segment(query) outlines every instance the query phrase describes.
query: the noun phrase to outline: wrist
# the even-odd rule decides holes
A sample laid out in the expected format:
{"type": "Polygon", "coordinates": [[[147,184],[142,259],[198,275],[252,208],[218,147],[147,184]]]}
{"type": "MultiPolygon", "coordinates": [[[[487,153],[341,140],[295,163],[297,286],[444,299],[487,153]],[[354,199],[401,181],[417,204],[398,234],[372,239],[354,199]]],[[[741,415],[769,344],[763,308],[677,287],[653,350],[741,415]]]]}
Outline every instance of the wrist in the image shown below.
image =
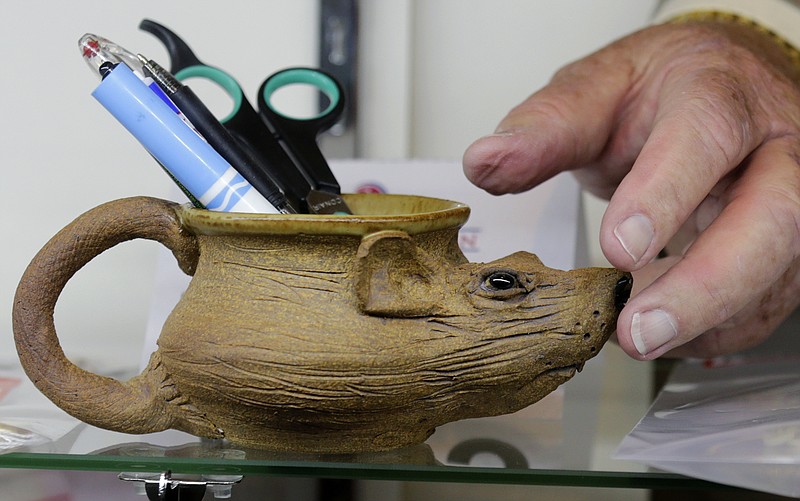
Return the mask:
{"type": "Polygon", "coordinates": [[[666,23],[690,23],[694,22],[701,23],[724,23],[741,27],[745,27],[760,34],[771,41],[790,60],[792,65],[796,71],[800,71],[800,49],[780,34],[755,20],[746,16],[734,12],[719,10],[697,10],[682,12],[664,20],[666,23]]]}
{"type": "MultiPolygon", "coordinates": [[[[661,0],[655,13],[653,21],[659,23],[681,18],[685,15],[708,13],[716,13],[717,19],[707,19],[706,22],[731,22],[723,20],[724,15],[735,15],[737,23],[741,19],[742,25],[746,25],[757,30],[762,30],[783,47],[785,43],[793,50],[800,48],[800,0],[661,0]]],[[[789,55],[794,61],[795,56],[789,55]]]]}

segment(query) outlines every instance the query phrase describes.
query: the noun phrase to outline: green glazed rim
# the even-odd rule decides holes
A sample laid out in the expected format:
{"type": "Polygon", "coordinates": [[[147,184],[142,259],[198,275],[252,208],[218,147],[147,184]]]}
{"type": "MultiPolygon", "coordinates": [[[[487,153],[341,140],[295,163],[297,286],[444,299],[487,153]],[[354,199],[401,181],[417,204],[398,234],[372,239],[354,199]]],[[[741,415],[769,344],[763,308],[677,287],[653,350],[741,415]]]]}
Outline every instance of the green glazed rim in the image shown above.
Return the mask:
{"type": "Polygon", "coordinates": [[[206,235],[237,234],[305,234],[328,235],[353,235],[362,236],[379,231],[398,230],[412,235],[448,229],[458,229],[468,220],[470,208],[463,203],[442,199],[412,195],[380,194],[343,194],[342,198],[353,211],[353,215],[305,214],[266,214],[219,212],[196,208],[189,204],[181,206],[177,209],[183,227],[195,234],[206,235]]]}

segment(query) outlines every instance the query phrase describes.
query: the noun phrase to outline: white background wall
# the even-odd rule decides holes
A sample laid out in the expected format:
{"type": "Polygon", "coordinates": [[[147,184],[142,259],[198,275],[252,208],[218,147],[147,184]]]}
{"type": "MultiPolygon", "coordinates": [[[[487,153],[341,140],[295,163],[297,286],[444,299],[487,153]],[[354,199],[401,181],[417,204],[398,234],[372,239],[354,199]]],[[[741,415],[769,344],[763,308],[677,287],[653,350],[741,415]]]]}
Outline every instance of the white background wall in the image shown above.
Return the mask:
{"type": "MultiPolygon", "coordinates": [[[[0,221],[3,249],[0,261],[0,362],[15,358],[11,328],[11,311],[14,289],[27,263],[48,238],[83,211],[106,201],[132,195],[172,196],[172,185],[140,145],[89,95],[98,82],[81,61],[76,42],[85,31],[97,33],[166,64],[166,52],[155,38],[137,29],[138,21],[148,16],[172,28],[190,43],[202,60],[225,68],[239,80],[250,98],[266,75],[283,66],[316,64],[317,0],[259,1],[160,0],[59,2],[40,0],[17,2],[2,2],[0,39],[4,48],[0,97],[0,138],[3,178],[0,195],[6,211],[0,221]]],[[[361,51],[358,148],[360,155],[375,158],[459,158],[470,141],[492,131],[504,112],[545,83],[557,68],[648,22],[656,0],[362,0],[361,5],[361,51]]],[[[153,283],[156,244],[138,241],[120,246],[92,262],[69,283],[57,309],[57,327],[67,354],[80,364],[99,368],[136,367],[153,283]]]]}

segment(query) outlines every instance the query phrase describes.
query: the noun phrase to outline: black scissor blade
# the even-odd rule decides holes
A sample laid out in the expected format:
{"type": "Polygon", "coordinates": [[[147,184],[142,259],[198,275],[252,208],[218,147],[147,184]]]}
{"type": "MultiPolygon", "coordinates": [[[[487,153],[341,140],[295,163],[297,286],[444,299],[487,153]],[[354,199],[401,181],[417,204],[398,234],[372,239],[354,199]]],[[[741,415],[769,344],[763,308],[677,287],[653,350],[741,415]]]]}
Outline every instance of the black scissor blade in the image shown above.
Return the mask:
{"type": "Polygon", "coordinates": [[[320,214],[353,214],[340,195],[324,191],[312,189],[305,198],[310,212],[320,214]]]}
{"type": "Polygon", "coordinates": [[[171,30],[165,26],[149,19],[143,19],[139,25],[139,29],[152,34],[162,42],[166,48],[170,58],[170,73],[175,74],[181,70],[193,66],[202,66],[204,65],[195,55],[187,43],[171,30]]]}

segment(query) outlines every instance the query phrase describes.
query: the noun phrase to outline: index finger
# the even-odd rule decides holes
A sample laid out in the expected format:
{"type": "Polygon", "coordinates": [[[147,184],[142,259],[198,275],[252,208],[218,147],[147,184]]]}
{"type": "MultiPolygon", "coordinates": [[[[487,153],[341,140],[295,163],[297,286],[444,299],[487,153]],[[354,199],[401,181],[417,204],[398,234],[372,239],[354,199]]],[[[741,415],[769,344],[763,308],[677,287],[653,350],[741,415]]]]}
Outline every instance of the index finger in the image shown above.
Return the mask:
{"type": "MultiPolygon", "coordinates": [[[[730,186],[727,206],[687,251],[682,260],[628,302],[619,317],[617,337],[621,346],[632,356],[649,359],[654,358],[694,339],[701,334],[729,319],[762,295],[783,276],[800,254],[800,174],[796,160],[798,146],[795,139],[782,138],[770,141],[756,151],[748,161],[742,177],[730,186]]],[[[747,347],[753,341],[747,331],[729,339],[715,338],[705,342],[706,353],[696,353],[695,356],[717,355],[747,347]]],[[[775,319],[762,319],[762,323],[767,324],[775,319]]]]}
{"type": "Polygon", "coordinates": [[[738,165],[765,137],[753,112],[753,98],[746,94],[721,70],[707,68],[693,72],[664,86],[650,134],[630,171],[622,181],[610,201],[601,225],[600,244],[611,265],[628,270],[637,269],[654,259],[722,177],[738,165]]]}

